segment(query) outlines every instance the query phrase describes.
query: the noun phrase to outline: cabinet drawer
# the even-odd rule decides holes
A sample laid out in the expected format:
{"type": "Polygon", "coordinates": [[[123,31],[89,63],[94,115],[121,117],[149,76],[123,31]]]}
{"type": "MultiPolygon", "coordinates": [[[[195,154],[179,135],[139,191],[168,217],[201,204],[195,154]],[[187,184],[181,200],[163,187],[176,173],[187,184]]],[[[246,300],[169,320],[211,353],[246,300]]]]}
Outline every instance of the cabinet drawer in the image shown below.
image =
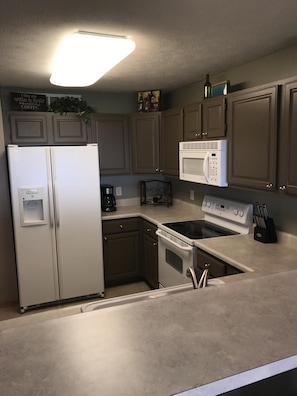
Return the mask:
{"type": "Polygon", "coordinates": [[[157,226],[149,221],[143,220],[142,225],[142,231],[144,236],[147,235],[148,235],[154,239],[157,240],[156,229],[157,231],[157,226]]]}
{"type": "Polygon", "coordinates": [[[103,221],[103,234],[111,234],[124,232],[135,231],[139,231],[139,218],[128,218],[130,219],[109,220],[107,220],[103,221]]]}

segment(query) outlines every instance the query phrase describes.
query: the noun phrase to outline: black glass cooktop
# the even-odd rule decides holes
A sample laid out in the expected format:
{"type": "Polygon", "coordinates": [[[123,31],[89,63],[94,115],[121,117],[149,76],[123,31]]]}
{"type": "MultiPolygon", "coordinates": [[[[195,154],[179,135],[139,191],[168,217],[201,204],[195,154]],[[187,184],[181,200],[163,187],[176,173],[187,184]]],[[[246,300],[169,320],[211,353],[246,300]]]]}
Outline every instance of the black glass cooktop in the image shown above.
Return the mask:
{"type": "Polygon", "coordinates": [[[217,237],[230,235],[234,235],[238,234],[238,233],[223,227],[218,226],[212,223],[208,222],[204,220],[196,220],[192,221],[187,221],[168,223],[166,223],[163,225],[169,228],[190,239],[199,239],[217,237]]]}

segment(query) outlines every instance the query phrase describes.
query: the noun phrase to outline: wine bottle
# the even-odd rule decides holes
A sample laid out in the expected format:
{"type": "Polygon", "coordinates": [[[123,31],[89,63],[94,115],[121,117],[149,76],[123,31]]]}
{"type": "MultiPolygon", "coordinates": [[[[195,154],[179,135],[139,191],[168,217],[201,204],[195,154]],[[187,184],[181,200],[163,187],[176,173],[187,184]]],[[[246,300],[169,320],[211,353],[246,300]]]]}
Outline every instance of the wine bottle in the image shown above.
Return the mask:
{"type": "Polygon", "coordinates": [[[206,80],[204,86],[204,99],[211,98],[211,84],[209,80],[209,74],[206,74],[206,80]]]}

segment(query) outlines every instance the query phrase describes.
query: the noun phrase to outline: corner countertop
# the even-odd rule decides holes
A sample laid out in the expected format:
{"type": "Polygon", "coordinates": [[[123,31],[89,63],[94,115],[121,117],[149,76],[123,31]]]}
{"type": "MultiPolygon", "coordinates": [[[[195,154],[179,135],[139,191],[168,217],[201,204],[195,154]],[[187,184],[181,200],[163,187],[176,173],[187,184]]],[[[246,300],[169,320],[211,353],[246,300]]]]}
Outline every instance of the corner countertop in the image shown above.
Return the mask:
{"type": "Polygon", "coordinates": [[[155,224],[173,221],[177,221],[198,219],[204,217],[204,214],[200,206],[184,202],[179,200],[175,200],[173,205],[168,207],[165,205],[139,205],[139,204],[123,206],[117,206],[117,210],[113,212],[102,212],[102,220],[109,220],[133,217],[139,216],[155,224]]]}
{"type": "MultiPolygon", "coordinates": [[[[267,245],[254,241],[251,235],[209,239],[204,242],[197,242],[197,246],[239,265],[248,267],[249,271],[244,274],[229,276],[230,280],[204,289],[192,290],[117,306],[20,327],[4,329],[0,332],[1,351],[0,364],[2,393],[8,396],[45,395],[94,395],[111,396],[146,395],[167,396],[181,393],[185,395],[216,395],[287,370],[297,367],[297,272],[295,239],[281,236],[280,243],[267,245]]],[[[123,209],[127,217],[140,215],[156,223],[167,220],[175,211],[171,207],[167,214],[157,208],[123,209]]],[[[187,216],[192,217],[194,212],[179,210],[174,220],[187,216]]],[[[123,217],[119,210],[117,216],[123,217]]]]}

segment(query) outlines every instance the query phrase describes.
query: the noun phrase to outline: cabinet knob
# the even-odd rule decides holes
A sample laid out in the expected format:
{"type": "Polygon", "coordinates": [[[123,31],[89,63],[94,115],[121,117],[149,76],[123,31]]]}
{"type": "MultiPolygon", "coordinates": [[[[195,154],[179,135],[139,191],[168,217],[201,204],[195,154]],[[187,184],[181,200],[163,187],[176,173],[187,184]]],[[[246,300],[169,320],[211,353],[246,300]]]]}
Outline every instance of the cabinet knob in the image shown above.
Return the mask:
{"type": "Polygon", "coordinates": [[[202,136],[207,136],[208,132],[202,132],[202,136]]]}
{"type": "Polygon", "coordinates": [[[152,230],[149,228],[147,228],[146,231],[149,232],[152,230]]]}
{"type": "Polygon", "coordinates": [[[201,133],[200,132],[196,132],[195,135],[195,137],[201,137],[201,133]]]}
{"type": "Polygon", "coordinates": [[[155,242],[151,245],[156,246],[157,246],[157,242],[155,242]]]}
{"type": "Polygon", "coordinates": [[[105,241],[109,240],[108,239],[105,235],[103,239],[105,240],[103,241],[105,241]]]}
{"type": "Polygon", "coordinates": [[[268,183],[266,186],[266,188],[271,189],[273,188],[273,184],[272,183],[268,183]]]}
{"type": "Polygon", "coordinates": [[[122,224],[119,225],[120,229],[123,229],[124,228],[122,224]]]}
{"type": "Polygon", "coordinates": [[[283,185],[279,187],[279,190],[284,191],[286,190],[286,185],[283,185]]]}

